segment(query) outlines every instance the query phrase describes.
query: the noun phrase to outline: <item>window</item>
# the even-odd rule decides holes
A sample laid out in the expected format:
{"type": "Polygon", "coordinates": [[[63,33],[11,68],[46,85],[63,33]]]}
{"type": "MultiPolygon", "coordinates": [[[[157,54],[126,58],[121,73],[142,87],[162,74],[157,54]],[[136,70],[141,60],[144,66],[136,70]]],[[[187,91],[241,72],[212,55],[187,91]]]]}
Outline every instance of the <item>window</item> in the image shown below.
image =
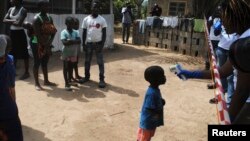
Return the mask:
{"type": "Polygon", "coordinates": [[[170,2],[169,9],[169,15],[171,16],[184,15],[185,14],[185,10],[186,4],[185,2],[170,2]]]}
{"type": "MultiPolygon", "coordinates": [[[[64,0],[62,3],[62,0],[49,0],[49,13],[62,14],[70,14],[72,11],[72,0],[64,0]]],[[[39,12],[39,8],[38,10],[37,5],[38,0],[24,0],[23,6],[29,11],[27,12],[35,13],[39,12]]]]}

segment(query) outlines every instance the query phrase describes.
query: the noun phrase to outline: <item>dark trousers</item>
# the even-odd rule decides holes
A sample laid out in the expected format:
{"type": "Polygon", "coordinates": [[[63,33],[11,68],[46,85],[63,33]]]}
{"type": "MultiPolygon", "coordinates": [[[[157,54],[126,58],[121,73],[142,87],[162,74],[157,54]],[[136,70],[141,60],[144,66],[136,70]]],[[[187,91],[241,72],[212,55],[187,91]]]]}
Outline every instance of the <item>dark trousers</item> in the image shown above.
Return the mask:
{"type": "Polygon", "coordinates": [[[128,42],[130,34],[130,28],[131,24],[129,23],[123,23],[122,28],[122,38],[123,42],[128,42]]]}
{"type": "Polygon", "coordinates": [[[104,66],[103,53],[102,48],[104,47],[100,44],[96,43],[87,43],[85,54],[85,76],[86,78],[90,78],[90,69],[92,57],[93,56],[93,52],[95,52],[97,63],[99,67],[99,76],[100,80],[104,80],[104,66]]]}
{"type": "Polygon", "coordinates": [[[12,119],[6,120],[0,120],[0,131],[1,131],[7,136],[8,140],[9,141],[23,141],[23,136],[21,124],[19,117],[17,117],[12,119]]]}
{"type": "MultiPolygon", "coordinates": [[[[210,48],[208,53],[207,51],[207,56],[205,60],[205,68],[208,70],[210,67],[210,56],[211,52],[210,54],[210,48]]],[[[216,58],[216,50],[218,46],[219,41],[211,40],[211,42],[213,46],[214,54],[216,58]]]]}

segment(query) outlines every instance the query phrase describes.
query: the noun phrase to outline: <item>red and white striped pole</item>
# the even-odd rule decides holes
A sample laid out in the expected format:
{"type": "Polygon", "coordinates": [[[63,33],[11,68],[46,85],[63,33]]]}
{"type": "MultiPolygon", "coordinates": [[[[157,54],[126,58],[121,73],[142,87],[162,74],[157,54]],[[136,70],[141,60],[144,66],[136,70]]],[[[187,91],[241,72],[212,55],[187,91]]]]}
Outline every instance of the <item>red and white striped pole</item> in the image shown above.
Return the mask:
{"type": "Polygon", "coordinates": [[[214,52],[212,43],[210,39],[207,25],[207,21],[205,17],[204,19],[205,23],[205,32],[209,46],[210,51],[212,60],[211,58],[212,67],[214,75],[215,78],[214,78],[216,85],[216,93],[215,93],[217,100],[218,98],[217,111],[218,109],[219,124],[224,125],[226,125],[231,124],[231,123],[228,112],[227,105],[225,100],[225,96],[224,96],[222,84],[220,79],[220,75],[216,64],[216,60],[214,52]]]}

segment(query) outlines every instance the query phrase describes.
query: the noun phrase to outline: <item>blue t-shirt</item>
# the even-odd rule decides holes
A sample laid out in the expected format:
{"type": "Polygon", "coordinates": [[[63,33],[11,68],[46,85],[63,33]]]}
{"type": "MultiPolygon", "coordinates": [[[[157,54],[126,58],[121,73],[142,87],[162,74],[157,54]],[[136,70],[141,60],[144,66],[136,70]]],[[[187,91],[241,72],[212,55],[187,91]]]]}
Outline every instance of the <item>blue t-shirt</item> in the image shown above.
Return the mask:
{"type": "Polygon", "coordinates": [[[10,94],[9,89],[15,87],[15,69],[13,61],[13,57],[10,55],[9,54],[6,58],[6,62],[5,63],[0,65],[0,120],[3,120],[15,118],[18,116],[18,111],[16,103],[12,98],[10,94]]]}
{"type": "Polygon", "coordinates": [[[163,118],[163,107],[162,98],[160,90],[152,87],[149,87],[146,93],[144,101],[141,112],[140,124],[140,128],[150,130],[154,129],[157,127],[164,125],[163,118]],[[157,113],[154,111],[158,111],[157,113]]]}

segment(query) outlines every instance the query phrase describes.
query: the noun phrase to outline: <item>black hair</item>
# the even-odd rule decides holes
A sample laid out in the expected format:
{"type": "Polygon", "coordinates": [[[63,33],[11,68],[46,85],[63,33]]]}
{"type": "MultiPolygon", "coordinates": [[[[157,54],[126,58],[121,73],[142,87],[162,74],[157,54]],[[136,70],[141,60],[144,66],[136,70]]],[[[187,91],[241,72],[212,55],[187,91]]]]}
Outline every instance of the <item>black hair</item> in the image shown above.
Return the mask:
{"type": "Polygon", "coordinates": [[[37,3],[37,7],[40,8],[45,5],[49,4],[49,1],[47,0],[39,0],[37,3]]]}
{"type": "Polygon", "coordinates": [[[145,80],[149,82],[151,84],[159,84],[159,80],[162,80],[162,78],[164,75],[164,71],[162,67],[158,66],[151,66],[149,67],[145,70],[144,75],[145,80]]]}
{"type": "Polygon", "coordinates": [[[250,27],[250,7],[246,0],[223,0],[225,1],[221,3],[222,14],[222,18],[223,24],[225,27],[227,31],[232,31],[232,33],[237,32],[235,33],[241,34],[250,27]]]}
{"type": "Polygon", "coordinates": [[[72,22],[74,22],[74,18],[69,16],[67,18],[66,16],[65,23],[66,24],[72,22]]]}
{"type": "Polygon", "coordinates": [[[79,23],[79,19],[75,17],[73,19],[75,23],[79,23]]]}

